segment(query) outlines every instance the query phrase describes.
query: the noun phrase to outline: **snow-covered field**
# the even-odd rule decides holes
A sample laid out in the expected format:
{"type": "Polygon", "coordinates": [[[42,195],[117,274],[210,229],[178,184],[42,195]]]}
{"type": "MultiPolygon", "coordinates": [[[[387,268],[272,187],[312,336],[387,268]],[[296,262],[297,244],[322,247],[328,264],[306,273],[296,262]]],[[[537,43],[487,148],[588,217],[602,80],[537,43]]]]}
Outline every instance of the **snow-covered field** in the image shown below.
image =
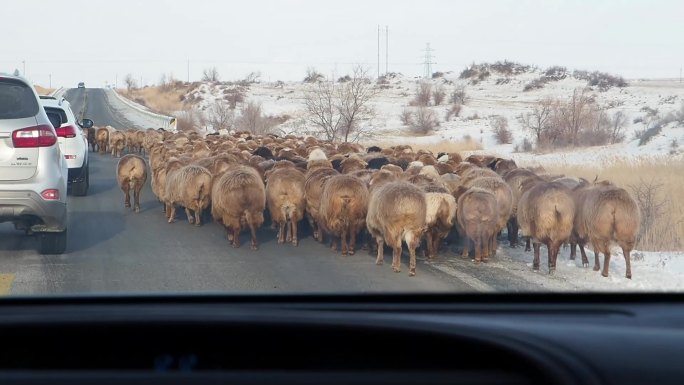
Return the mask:
{"type": "MultiPolygon", "coordinates": [[[[563,99],[568,99],[576,88],[585,87],[588,82],[570,77],[546,84],[544,88],[523,92],[523,87],[541,74],[539,70],[506,77],[495,74],[475,85],[458,78],[458,73],[447,73],[442,77],[430,80],[434,87],[443,86],[447,95],[444,105],[429,107],[435,112],[441,124],[431,134],[423,136],[411,135],[401,121],[400,115],[414,97],[420,78],[393,77],[372,103],[376,115],[368,124],[373,126],[374,136],[368,143],[425,145],[463,141],[466,137],[480,144],[483,152],[512,158],[522,165],[579,165],[606,166],[613,163],[640,162],[661,163],[666,166],[675,160],[684,160],[684,153],[678,146],[684,142],[684,128],[675,122],[668,124],[647,144],[640,146],[634,132],[644,129],[644,124],[633,120],[645,115],[644,107],[658,110],[660,115],[681,109],[684,102],[684,83],[674,80],[628,80],[628,87],[591,91],[598,105],[605,109],[609,116],[620,110],[627,115],[624,131],[626,140],[620,144],[555,151],[551,153],[517,152],[524,139],[533,140],[533,134],[524,128],[517,116],[530,112],[537,101],[547,96],[563,99]],[[445,121],[446,112],[452,104],[447,101],[454,88],[465,85],[468,100],[458,117],[445,121]],[[513,144],[497,144],[491,126],[491,117],[504,116],[513,134],[513,144]]],[[[531,268],[532,253],[502,245],[499,250],[499,255],[488,264],[476,267],[484,272],[489,268],[502,269],[510,273],[512,278],[542,286],[555,291],[580,291],[589,290],[612,291],[635,291],[684,290],[684,252],[633,252],[632,259],[633,280],[624,278],[625,264],[621,251],[616,249],[610,263],[610,277],[605,278],[593,270],[593,253],[589,251],[590,268],[581,267],[581,260],[569,261],[569,249],[561,250],[555,276],[547,276],[545,249],[542,250],[542,272],[534,273],[531,268]]],[[[306,135],[311,132],[311,125],[305,120],[304,97],[313,85],[300,82],[253,83],[245,89],[245,100],[259,102],[265,115],[288,116],[289,120],[276,128],[283,133],[306,135]]],[[[194,107],[208,115],[215,100],[225,100],[226,90],[235,87],[229,85],[204,83],[187,95],[197,101],[194,107]]],[[[431,263],[437,268],[456,274],[463,269],[453,269],[455,265],[472,270],[472,262],[461,260],[451,254],[449,259],[431,263]]],[[[482,283],[482,289],[487,291],[487,285],[482,283]]]]}

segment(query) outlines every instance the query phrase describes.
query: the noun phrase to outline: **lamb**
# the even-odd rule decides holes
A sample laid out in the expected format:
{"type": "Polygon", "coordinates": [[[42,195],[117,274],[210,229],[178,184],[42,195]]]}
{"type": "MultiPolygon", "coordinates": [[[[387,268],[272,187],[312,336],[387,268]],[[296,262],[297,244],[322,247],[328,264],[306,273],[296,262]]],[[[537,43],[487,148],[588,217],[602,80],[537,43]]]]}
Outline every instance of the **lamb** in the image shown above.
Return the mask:
{"type": "Polygon", "coordinates": [[[109,144],[111,151],[112,156],[119,158],[121,155],[126,144],[126,137],[123,131],[113,130],[109,136],[109,144]]]}
{"type": "Polygon", "coordinates": [[[457,208],[456,201],[447,188],[434,184],[422,187],[426,198],[426,239],[427,243],[426,258],[431,259],[437,256],[442,241],[448,235],[454,224],[457,208]]]}
{"type": "Polygon", "coordinates": [[[251,249],[256,251],[258,247],[256,231],[264,222],[264,212],[266,203],[265,188],[260,175],[254,168],[247,166],[239,166],[223,174],[212,184],[212,195],[211,213],[213,218],[224,225],[229,239],[232,237],[232,246],[236,248],[240,247],[240,234],[243,223],[250,229],[251,237],[251,249]]]}
{"type": "MultiPolygon", "coordinates": [[[[320,202],[320,210],[321,226],[327,233],[340,238],[342,255],[353,255],[355,251],[356,239],[357,235],[365,226],[365,222],[368,209],[369,193],[365,183],[355,177],[347,175],[331,176],[325,183],[320,202]]],[[[336,251],[336,244],[334,239],[331,246],[336,251]]]]}
{"type": "Polygon", "coordinates": [[[197,226],[201,226],[201,213],[209,206],[211,197],[211,185],[212,177],[210,172],[206,168],[196,165],[187,165],[173,171],[167,171],[165,188],[163,201],[165,202],[168,223],[173,223],[175,220],[175,204],[179,204],[185,207],[188,222],[197,226]],[[194,211],[194,219],[193,217],[191,211],[194,211]]]}
{"type": "Polygon", "coordinates": [[[266,194],[267,200],[267,204],[273,223],[278,226],[278,243],[291,242],[294,246],[298,246],[297,228],[299,221],[304,217],[305,201],[305,178],[303,174],[293,167],[272,168],[267,174],[266,194]]]}
{"type": "Polygon", "coordinates": [[[106,153],[108,148],[109,140],[109,136],[110,130],[106,127],[101,127],[97,129],[96,136],[96,140],[98,148],[100,153],[106,153]]]}
{"type": "Polygon", "coordinates": [[[306,176],[305,185],[306,213],[307,217],[312,229],[314,238],[320,242],[323,242],[323,233],[319,226],[320,220],[320,200],[322,195],[325,182],[331,177],[340,174],[336,170],[328,168],[319,168],[309,171],[306,176]]]}
{"type": "Polygon", "coordinates": [[[134,194],[134,209],[136,213],[140,213],[140,197],[141,191],[147,179],[147,169],[145,161],[141,156],[129,154],[121,158],[117,165],[116,177],[119,186],[125,194],[125,207],[131,207],[130,198],[130,190],[133,190],[134,194]]]}
{"type": "MultiPolygon", "coordinates": [[[[459,226],[459,230],[473,243],[475,254],[475,263],[487,262],[487,257],[484,251],[487,247],[487,241],[493,237],[496,232],[498,216],[496,197],[489,191],[478,188],[470,188],[459,196],[457,203],[457,219],[459,226]]],[[[468,242],[466,242],[462,256],[468,259],[469,249],[468,242]]]]}
{"type": "Polygon", "coordinates": [[[518,221],[522,235],[530,237],[532,240],[534,251],[533,270],[539,271],[540,244],[544,243],[548,250],[548,262],[549,274],[554,274],[560,246],[569,239],[572,232],[575,214],[575,203],[569,189],[559,183],[549,182],[538,182],[530,181],[531,188],[524,192],[520,199],[517,216],[518,221]]]}
{"type": "Polygon", "coordinates": [[[383,248],[386,241],[393,249],[393,258],[392,267],[394,272],[401,272],[400,259],[402,251],[402,239],[407,245],[410,257],[409,268],[409,276],[416,276],[416,255],[415,250],[420,243],[421,237],[426,228],[426,213],[427,207],[425,195],[419,188],[403,181],[386,183],[373,189],[370,196],[368,213],[366,219],[367,230],[376,240],[378,248],[376,262],[377,266],[384,264],[383,248]]]}
{"type": "Polygon", "coordinates": [[[609,272],[610,252],[610,244],[613,240],[622,248],[626,266],[625,278],[632,279],[631,271],[630,254],[634,247],[640,226],[640,211],[636,202],[627,191],[604,181],[589,187],[581,187],[576,191],[577,195],[578,208],[573,229],[581,248],[588,239],[593,246],[595,257],[594,271],[600,271],[599,253],[604,253],[604,265],[601,275],[607,277],[609,272]]]}

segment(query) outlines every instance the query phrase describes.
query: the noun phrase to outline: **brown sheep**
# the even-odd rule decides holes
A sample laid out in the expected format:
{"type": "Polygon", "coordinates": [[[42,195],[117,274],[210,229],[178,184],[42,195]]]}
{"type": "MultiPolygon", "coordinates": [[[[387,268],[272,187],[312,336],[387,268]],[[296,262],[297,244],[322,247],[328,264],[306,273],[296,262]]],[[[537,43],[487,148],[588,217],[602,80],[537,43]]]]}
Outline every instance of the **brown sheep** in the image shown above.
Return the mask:
{"type": "Polygon", "coordinates": [[[112,156],[119,158],[122,154],[123,150],[126,145],[126,137],[124,132],[116,130],[113,130],[109,136],[109,144],[111,151],[112,156]]]}
{"type": "Polygon", "coordinates": [[[323,242],[323,233],[319,226],[320,220],[320,200],[322,195],[325,182],[331,177],[340,174],[336,170],[329,168],[320,168],[311,170],[307,173],[305,181],[306,215],[312,229],[314,238],[320,242],[323,242]]]}
{"type": "Polygon", "coordinates": [[[406,242],[410,258],[409,267],[409,276],[416,276],[416,249],[419,245],[423,233],[426,229],[426,205],[425,194],[417,187],[402,181],[384,184],[374,189],[370,196],[366,225],[369,232],[376,240],[378,249],[377,253],[376,264],[381,266],[384,262],[383,250],[385,241],[393,250],[393,258],[392,267],[394,272],[401,272],[400,259],[402,251],[402,241],[406,242]]]}
{"type": "Polygon", "coordinates": [[[201,225],[201,212],[209,206],[211,197],[211,185],[212,177],[210,172],[206,168],[195,165],[188,165],[174,171],[167,171],[166,178],[166,183],[163,202],[165,203],[168,223],[173,223],[175,220],[176,204],[182,205],[185,209],[189,224],[201,225]],[[193,217],[191,211],[195,212],[193,217]]]}
{"type": "Polygon", "coordinates": [[[508,159],[497,158],[494,162],[489,165],[496,173],[502,176],[513,170],[518,168],[514,160],[508,159]]]}
{"type": "Polygon", "coordinates": [[[351,156],[341,161],[341,170],[340,170],[342,174],[348,174],[353,171],[366,169],[367,163],[359,157],[355,156],[351,156]]]}
{"type": "Polygon", "coordinates": [[[533,269],[538,272],[540,263],[540,246],[543,242],[548,248],[548,262],[549,274],[554,274],[560,246],[570,238],[573,228],[575,213],[575,205],[574,200],[569,189],[559,183],[549,182],[532,182],[532,186],[521,196],[517,214],[518,221],[522,235],[530,237],[532,240],[534,251],[533,269]]]}
{"type": "Polygon", "coordinates": [[[508,184],[500,178],[488,177],[481,177],[464,184],[464,186],[470,188],[475,187],[484,189],[493,193],[497,202],[497,210],[498,216],[495,235],[490,239],[487,247],[487,251],[486,255],[491,256],[496,256],[497,244],[496,234],[505,229],[510,218],[512,207],[512,191],[508,184]]]}
{"type": "Polygon", "coordinates": [[[579,206],[574,226],[574,233],[582,250],[584,244],[588,240],[593,246],[595,257],[594,271],[600,271],[599,253],[604,253],[604,265],[601,275],[607,278],[609,271],[611,241],[615,241],[622,248],[626,266],[625,278],[632,279],[631,271],[630,254],[634,247],[640,226],[640,211],[636,202],[626,190],[608,183],[602,183],[591,186],[578,188],[576,198],[579,206]]]}
{"type": "Polygon", "coordinates": [[[236,248],[240,247],[240,234],[243,223],[250,229],[251,237],[251,249],[255,251],[258,247],[256,231],[264,222],[264,212],[266,203],[265,188],[259,173],[251,167],[245,166],[239,166],[224,173],[213,183],[211,213],[213,218],[225,226],[228,238],[232,240],[232,246],[236,248]]]}
{"type": "Polygon", "coordinates": [[[137,130],[133,129],[129,129],[124,131],[123,132],[125,136],[125,137],[127,152],[130,154],[137,152],[137,135],[136,137],[137,130]]]}
{"type": "MultiPolygon", "coordinates": [[[[517,221],[517,215],[518,203],[522,194],[521,187],[523,183],[530,179],[539,181],[543,180],[531,170],[522,168],[518,168],[509,172],[505,175],[504,179],[511,189],[512,193],[512,198],[511,216],[507,225],[508,237],[510,247],[516,247],[519,241],[518,236],[519,225],[517,221]]],[[[528,242],[524,251],[530,251],[530,246],[528,242]]]]}
{"type": "Polygon", "coordinates": [[[97,127],[91,127],[89,128],[85,128],[83,129],[87,131],[87,140],[93,152],[99,151],[98,150],[97,131],[97,127]]]}
{"type": "MultiPolygon", "coordinates": [[[[353,255],[355,251],[356,237],[365,226],[366,217],[368,209],[369,193],[365,183],[355,177],[347,175],[332,176],[325,184],[320,202],[320,209],[321,227],[330,235],[340,238],[342,255],[353,255]]],[[[336,250],[336,243],[333,237],[332,249],[336,250]]]]}
{"type": "Polygon", "coordinates": [[[382,169],[372,175],[368,185],[371,192],[380,186],[390,182],[394,182],[400,180],[401,176],[393,172],[386,170],[382,169]]]}
{"type": "Polygon", "coordinates": [[[298,223],[304,217],[305,203],[305,178],[303,174],[293,167],[285,167],[270,170],[267,174],[266,192],[267,204],[273,223],[278,227],[278,243],[291,242],[294,246],[298,246],[297,229],[298,223]]]}
{"type": "Polygon", "coordinates": [[[96,139],[99,152],[100,153],[104,153],[108,152],[109,138],[110,130],[106,127],[101,127],[97,129],[96,135],[96,139]]]}
{"type": "Polygon", "coordinates": [[[145,151],[145,147],[144,147],[146,135],[144,131],[140,130],[137,130],[139,131],[136,131],[135,140],[138,152],[138,153],[142,154],[146,153],[145,151]]]}
{"type": "Polygon", "coordinates": [[[383,165],[380,170],[386,170],[391,172],[395,174],[398,178],[402,177],[403,173],[404,172],[402,168],[394,164],[386,164],[388,165],[383,165]]]}
{"type": "Polygon", "coordinates": [[[496,229],[498,216],[496,198],[492,192],[478,188],[470,188],[459,196],[457,204],[457,220],[461,231],[466,238],[466,243],[463,250],[463,257],[468,259],[469,249],[469,240],[473,243],[475,254],[475,263],[487,262],[486,254],[484,256],[484,251],[487,246],[487,242],[496,233],[496,229]]]}
{"type": "Polygon", "coordinates": [[[486,167],[496,160],[497,158],[494,156],[488,155],[475,154],[468,156],[465,160],[465,161],[473,164],[479,167],[486,167]]]}
{"type": "Polygon", "coordinates": [[[422,188],[425,193],[426,201],[426,242],[427,246],[426,251],[426,258],[431,259],[437,256],[442,241],[449,233],[453,227],[457,209],[456,201],[448,189],[436,184],[423,186],[422,188]]]}
{"type": "Polygon", "coordinates": [[[116,177],[119,186],[125,194],[125,207],[131,207],[130,198],[130,190],[133,190],[134,194],[134,209],[136,213],[140,213],[140,197],[141,191],[147,179],[147,169],[145,161],[142,157],[130,154],[121,158],[117,165],[116,177]]]}

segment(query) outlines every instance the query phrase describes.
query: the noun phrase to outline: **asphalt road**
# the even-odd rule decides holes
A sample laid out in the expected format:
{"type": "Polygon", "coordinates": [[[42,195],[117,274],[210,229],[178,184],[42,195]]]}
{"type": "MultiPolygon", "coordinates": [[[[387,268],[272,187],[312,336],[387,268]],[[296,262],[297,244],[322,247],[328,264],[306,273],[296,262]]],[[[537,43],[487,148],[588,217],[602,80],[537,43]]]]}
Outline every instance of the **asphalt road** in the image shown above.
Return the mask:
{"type": "MultiPolygon", "coordinates": [[[[115,182],[115,169],[118,160],[106,155],[90,153],[90,189],[87,197],[68,197],[69,216],[67,253],[60,256],[41,256],[35,251],[37,239],[14,230],[11,224],[0,224],[0,292],[17,295],[131,292],[274,292],[284,293],[319,292],[446,292],[504,290],[527,291],[541,289],[499,268],[478,266],[457,257],[454,250],[444,250],[439,259],[450,263],[428,263],[419,257],[416,277],[408,277],[408,256],[404,250],[401,273],[393,273],[391,266],[391,251],[385,251],[385,266],[375,266],[374,256],[360,249],[354,256],[344,257],[313,240],[305,224],[300,222],[301,240],[299,247],[276,244],[276,231],[266,223],[258,233],[260,247],[256,252],[249,249],[248,234],[243,232],[242,247],[236,250],[229,245],[222,227],[211,222],[197,228],[185,222],[183,210],[179,210],[177,223],[166,224],[161,205],[152,194],[148,181],[142,194],[140,214],[123,207],[123,194],[115,182]]],[[[108,124],[116,127],[128,127],[124,117],[109,109],[102,89],[75,89],[65,93],[76,113],[85,108],[85,116],[93,119],[98,126],[108,124]]]]}

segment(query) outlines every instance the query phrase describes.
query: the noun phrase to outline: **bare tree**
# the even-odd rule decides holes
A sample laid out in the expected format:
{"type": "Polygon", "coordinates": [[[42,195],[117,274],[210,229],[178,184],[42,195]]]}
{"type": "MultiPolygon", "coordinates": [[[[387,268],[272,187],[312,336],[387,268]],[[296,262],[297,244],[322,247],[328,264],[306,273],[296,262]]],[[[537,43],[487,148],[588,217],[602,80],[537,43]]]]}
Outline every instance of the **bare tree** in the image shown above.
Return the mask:
{"type": "Polygon", "coordinates": [[[228,104],[220,100],[216,100],[212,106],[209,112],[210,112],[209,122],[216,131],[223,130],[229,130],[232,126],[234,118],[233,112],[228,104]]]}
{"type": "Polygon", "coordinates": [[[418,107],[413,114],[413,118],[410,123],[410,127],[412,132],[416,134],[424,135],[429,133],[433,131],[435,127],[439,126],[439,122],[437,118],[432,110],[426,107],[418,107]]]}
{"type": "Polygon", "coordinates": [[[416,106],[429,106],[432,96],[432,84],[427,81],[422,81],[417,84],[416,89],[416,94],[413,101],[412,100],[411,105],[416,106]]]}
{"type": "Polygon", "coordinates": [[[341,140],[345,142],[358,140],[362,136],[369,135],[367,127],[362,127],[361,122],[370,120],[374,116],[374,112],[370,105],[371,100],[377,95],[378,90],[370,81],[367,70],[357,65],[354,69],[350,80],[339,85],[329,81],[318,82],[314,89],[308,92],[305,98],[305,104],[308,121],[320,128],[327,139],[332,141],[341,140]]]}
{"type": "Polygon", "coordinates": [[[318,72],[314,67],[308,67],[306,71],[306,75],[304,79],[305,84],[306,83],[315,83],[321,81],[325,79],[323,75],[318,72]]]}
{"type": "Polygon", "coordinates": [[[263,115],[261,104],[253,101],[248,101],[242,108],[240,117],[237,119],[236,124],[240,130],[245,130],[257,135],[261,135],[269,133],[273,127],[273,122],[263,115]]]}
{"type": "Polygon", "coordinates": [[[613,116],[611,122],[611,126],[610,143],[613,144],[624,141],[625,136],[623,132],[624,126],[627,122],[628,118],[623,111],[616,111],[613,116]]]}
{"type": "Polygon", "coordinates": [[[433,92],[433,101],[435,106],[439,105],[442,103],[446,96],[446,92],[444,88],[444,86],[440,85],[436,87],[436,88],[433,92]]]}
{"type": "Polygon", "coordinates": [[[538,101],[531,112],[521,115],[520,120],[523,126],[535,133],[538,145],[541,142],[543,132],[549,127],[549,123],[553,109],[554,101],[552,98],[546,98],[538,101]]]}
{"type": "Polygon", "coordinates": [[[220,77],[218,71],[216,67],[211,67],[203,70],[202,80],[205,81],[216,82],[220,80],[220,77]]]}
{"type": "Polygon", "coordinates": [[[127,92],[130,93],[131,90],[137,87],[137,83],[135,79],[131,73],[129,73],[125,76],[124,80],[124,84],[125,84],[127,88],[127,92]]]}
{"type": "Polygon", "coordinates": [[[451,102],[454,103],[465,105],[468,99],[465,85],[460,85],[455,88],[451,95],[451,102]]]}
{"type": "Polygon", "coordinates": [[[564,111],[565,118],[563,123],[566,125],[567,132],[569,133],[572,146],[576,146],[578,143],[578,137],[581,130],[589,119],[591,113],[590,104],[592,103],[592,99],[586,94],[586,88],[578,88],[573,91],[572,97],[569,100],[564,111]]]}

